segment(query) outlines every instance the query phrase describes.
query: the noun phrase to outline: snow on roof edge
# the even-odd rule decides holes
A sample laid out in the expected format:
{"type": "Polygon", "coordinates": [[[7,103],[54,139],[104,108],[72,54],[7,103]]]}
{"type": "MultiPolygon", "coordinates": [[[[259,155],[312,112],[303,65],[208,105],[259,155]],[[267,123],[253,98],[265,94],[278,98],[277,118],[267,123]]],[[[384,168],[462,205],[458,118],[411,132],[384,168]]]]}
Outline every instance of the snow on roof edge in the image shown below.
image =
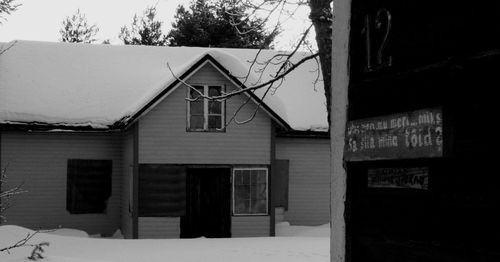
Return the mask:
{"type": "MultiPolygon", "coordinates": [[[[170,69],[173,71],[169,71],[164,79],[157,81],[157,83],[153,84],[152,91],[148,94],[144,94],[141,98],[137,100],[138,102],[131,106],[124,112],[124,116],[119,120],[114,123],[121,123],[128,126],[130,120],[135,121],[134,117],[139,114],[139,115],[143,115],[141,111],[151,103],[170,87],[177,79],[179,77],[191,69],[196,64],[203,59],[207,52],[205,51],[200,55],[196,57],[189,60],[180,66],[170,69]]],[[[160,99],[166,98],[166,95],[160,99]]]]}
{"type": "MultiPolygon", "coordinates": [[[[164,69],[165,75],[160,81],[158,77],[152,79],[147,85],[140,85],[147,88],[142,88],[143,92],[133,100],[126,103],[116,114],[108,114],[102,119],[99,117],[90,117],[95,114],[85,115],[85,119],[78,119],[79,115],[73,115],[74,118],[70,118],[58,119],[57,115],[51,116],[42,116],[34,118],[17,118],[0,117],[0,124],[21,124],[25,125],[38,124],[58,125],[68,127],[73,127],[90,126],[95,129],[120,129],[125,128],[134,115],[149,105],[153,100],[178,80],[167,70],[165,65],[164,69]]],[[[181,75],[186,72],[191,68],[199,61],[208,55],[220,64],[221,68],[225,70],[228,75],[248,85],[252,85],[253,81],[246,79],[247,81],[242,80],[242,75],[246,74],[248,70],[248,64],[245,64],[246,55],[251,54],[253,50],[243,49],[215,49],[190,47],[185,49],[177,49],[187,54],[192,53],[186,56],[187,62],[181,64],[177,63],[172,67],[174,74],[181,75]]],[[[263,103],[268,106],[268,109],[286,123],[290,130],[322,132],[327,131],[328,127],[321,124],[315,126],[312,121],[310,126],[307,122],[296,122],[297,117],[295,116],[288,120],[287,113],[290,106],[288,100],[286,106],[283,105],[279,96],[277,96],[270,100],[266,98],[263,103]]],[[[21,49],[15,51],[9,59],[14,59],[26,49],[26,42],[29,49],[41,45],[35,41],[22,41],[14,40],[6,43],[0,43],[0,52],[5,52],[6,49],[15,46],[16,41],[20,43],[21,49]]],[[[133,48],[122,46],[112,46],[111,49],[103,49],[96,46],[97,52],[93,51],[92,55],[108,53],[106,50],[115,54],[114,50],[134,50],[133,48]]],[[[169,54],[169,52],[161,52],[153,51],[145,46],[143,46],[136,50],[145,51],[150,58],[152,53],[169,54]]],[[[53,50],[63,43],[46,42],[42,45],[48,46],[53,50]]],[[[70,45],[73,50],[76,44],[66,44],[62,51],[66,51],[70,45]]],[[[16,114],[23,114],[22,111],[15,110],[16,114]]],[[[255,95],[257,99],[262,100],[258,94],[255,95]]],[[[84,45],[79,45],[78,49],[82,49],[84,45]]],[[[179,61],[179,54],[177,57],[175,61],[179,61]]],[[[268,50],[270,53],[274,52],[274,50],[268,50]]],[[[5,112],[0,111],[0,116],[5,112]]],[[[137,62],[142,64],[142,60],[137,62]]],[[[255,76],[250,75],[250,79],[255,76]]],[[[4,108],[9,110],[9,106],[4,108]]],[[[175,49],[174,53],[179,52],[175,49]]],[[[3,65],[9,65],[8,62],[3,65]]],[[[158,68],[158,62],[155,66],[158,68]]],[[[141,79],[144,79],[144,74],[141,79]]]]}
{"type": "MultiPolygon", "coordinates": [[[[207,49],[199,55],[180,66],[171,69],[170,73],[172,77],[167,77],[156,84],[154,88],[155,91],[145,95],[135,105],[131,106],[127,113],[119,122],[128,125],[130,121],[135,121],[136,116],[138,118],[146,112],[147,112],[147,108],[151,103],[156,104],[166,98],[175,89],[165,90],[168,88],[186,73],[193,69],[197,69],[193,66],[201,67],[204,63],[204,60],[207,56],[213,59],[222,67],[226,70],[229,77],[233,77],[242,84],[245,85],[245,83],[239,80],[245,77],[240,76],[241,74],[246,73],[247,69],[240,60],[235,56],[222,50],[214,49],[207,49]],[[197,65],[197,64],[203,61],[203,64],[197,65]],[[165,94],[161,94],[166,91],[168,92],[165,94]]],[[[283,116],[276,112],[264,102],[266,106],[265,111],[269,110],[268,114],[274,119],[289,128],[293,129],[283,116]]],[[[245,81],[255,81],[258,77],[251,73],[249,73],[248,78],[245,78],[245,81]]],[[[254,98],[261,100],[261,99],[258,95],[254,94],[254,98]]],[[[174,87],[177,88],[179,83],[174,87]]],[[[181,79],[182,82],[185,79],[181,79]]]]}

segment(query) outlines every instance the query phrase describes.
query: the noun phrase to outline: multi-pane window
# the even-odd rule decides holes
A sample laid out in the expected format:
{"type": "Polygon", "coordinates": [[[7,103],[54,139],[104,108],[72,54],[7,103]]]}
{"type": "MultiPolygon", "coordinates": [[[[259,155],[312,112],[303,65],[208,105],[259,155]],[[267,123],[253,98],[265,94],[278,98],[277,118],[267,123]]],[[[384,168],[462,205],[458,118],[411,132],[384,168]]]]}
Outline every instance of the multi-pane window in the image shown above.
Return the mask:
{"type": "Polygon", "coordinates": [[[212,100],[201,97],[200,93],[207,97],[221,96],[222,92],[222,86],[196,85],[192,88],[188,88],[189,97],[188,106],[188,130],[195,131],[224,131],[224,102],[216,100],[212,100]]]}
{"type": "Polygon", "coordinates": [[[233,171],[233,215],[264,215],[268,213],[268,172],[266,168],[235,168],[233,171]]]}

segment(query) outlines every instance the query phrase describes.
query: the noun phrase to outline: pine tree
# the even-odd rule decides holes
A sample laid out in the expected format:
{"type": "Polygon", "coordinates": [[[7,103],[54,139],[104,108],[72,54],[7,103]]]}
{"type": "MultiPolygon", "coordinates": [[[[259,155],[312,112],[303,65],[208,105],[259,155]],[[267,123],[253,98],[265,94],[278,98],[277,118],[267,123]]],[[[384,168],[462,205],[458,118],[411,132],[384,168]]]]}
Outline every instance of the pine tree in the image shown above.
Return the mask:
{"type": "Polygon", "coordinates": [[[2,24],[2,20],[6,20],[4,16],[6,13],[6,15],[10,15],[13,11],[17,10],[17,8],[21,5],[19,4],[15,4],[14,1],[16,0],[0,0],[0,24],[2,24]]]}
{"type": "Polygon", "coordinates": [[[119,38],[127,45],[142,45],[163,46],[167,44],[166,36],[163,34],[161,29],[162,23],[161,21],[155,20],[156,16],[156,7],[152,6],[147,8],[144,12],[142,17],[140,18],[136,15],[134,15],[132,24],[131,24],[130,28],[123,26],[119,35],[119,38]]]}
{"type": "Polygon", "coordinates": [[[218,1],[195,0],[191,2],[188,10],[183,6],[178,6],[175,16],[175,22],[171,24],[173,29],[169,32],[168,37],[171,46],[191,46],[214,47],[264,48],[270,48],[273,40],[279,32],[278,28],[270,33],[266,32],[264,26],[264,21],[258,18],[248,19],[245,13],[245,7],[233,1],[216,0],[218,1]]]}
{"type": "Polygon", "coordinates": [[[90,26],[84,14],[81,14],[80,10],[78,9],[75,14],[70,17],[66,17],[64,21],[62,22],[63,26],[60,30],[61,38],[61,42],[82,43],[91,43],[96,41],[95,36],[99,30],[99,29],[95,24],[90,26]]]}

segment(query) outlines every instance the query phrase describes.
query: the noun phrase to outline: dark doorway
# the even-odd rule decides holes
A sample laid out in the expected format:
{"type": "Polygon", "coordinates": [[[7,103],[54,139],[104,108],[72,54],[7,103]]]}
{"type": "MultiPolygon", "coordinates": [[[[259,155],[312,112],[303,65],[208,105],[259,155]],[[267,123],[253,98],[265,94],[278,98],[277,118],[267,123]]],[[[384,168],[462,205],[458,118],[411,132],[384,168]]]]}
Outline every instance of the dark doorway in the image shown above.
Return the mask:
{"type": "Polygon", "coordinates": [[[181,218],[181,238],[192,238],[201,237],[216,238],[231,237],[230,208],[230,168],[188,168],[186,185],[187,191],[186,215],[181,218]]]}

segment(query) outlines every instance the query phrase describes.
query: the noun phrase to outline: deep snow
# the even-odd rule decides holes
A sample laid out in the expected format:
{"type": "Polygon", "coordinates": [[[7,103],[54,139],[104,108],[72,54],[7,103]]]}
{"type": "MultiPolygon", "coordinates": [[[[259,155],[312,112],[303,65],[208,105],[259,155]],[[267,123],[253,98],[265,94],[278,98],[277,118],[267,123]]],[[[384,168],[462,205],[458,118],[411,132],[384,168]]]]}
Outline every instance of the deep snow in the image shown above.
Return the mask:
{"type": "MultiPolygon", "coordinates": [[[[39,243],[43,241],[48,241],[50,245],[44,254],[46,258],[41,261],[60,262],[93,262],[116,261],[125,262],[148,261],[198,262],[202,261],[207,262],[235,262],[296,262],[300,261],[317,262],[329,262],[329,224],[317,227],[297,227],[284,223],[278,223],[277,228],[277,234],[287,236],[246,238],[214,239],[200,238],[194,239],[134,240],[87,238],[85,232],[69,229],[64,229],[59,232],[43,233],[37,233],[29,243],[39,243]]],[[[0,226],[0,247],[5,247],[33,232],[28,229],[16,226],[0,226]]],[[[10,254],[1,251],[0,256],[0,262],[10,262],[29,261],[26,257],[31,253],[32,247],[23,247],[12,250],[10,254]]]]}
{"type": "MultiPolygon", "coordinates": [[[[242,79],[248,73],[251,62],[257,53],[256,49],[221,49],[211,48],[91,45],[68,43],[58,43],[31,41],[15,41],[7,43],[0,43],[0,50],[3,54],[0,59],[0,123],[20,124],[32,122],[73,127],[82,126],[91,126],[98,129],[105,129],[117,122],[125,120],[142,108],[170,84],[176,80],[167,67],[167,62],[177,76],[185,72],[204,56],[208,54],[248,87],[264,82],[270,79],[280,65],[269,64],[262,73],[258,69],[264,69],[264,65],[254,64],[248,79],[242,79]]],[[[324,92],[322,81],[313,84],[321,75],[318,70],[318,66],[314,59],[305,63],[285,77],[281,87],[272,95],[265,96],[264,102],[295,130],[326,131],[328,126],[324,92]]],[[[280,52],[265,49],[260,53],[258,61],[262,62],[280,52]]],[[[255,93],[260,97],[264,90],[260,90],[255,93]]],[[[299,57],[309,55],[302,52],[299,57]]]]}

